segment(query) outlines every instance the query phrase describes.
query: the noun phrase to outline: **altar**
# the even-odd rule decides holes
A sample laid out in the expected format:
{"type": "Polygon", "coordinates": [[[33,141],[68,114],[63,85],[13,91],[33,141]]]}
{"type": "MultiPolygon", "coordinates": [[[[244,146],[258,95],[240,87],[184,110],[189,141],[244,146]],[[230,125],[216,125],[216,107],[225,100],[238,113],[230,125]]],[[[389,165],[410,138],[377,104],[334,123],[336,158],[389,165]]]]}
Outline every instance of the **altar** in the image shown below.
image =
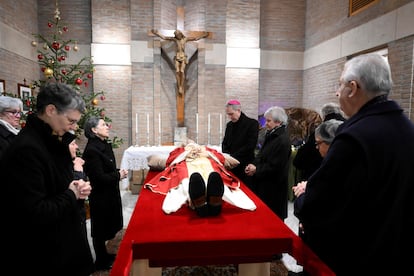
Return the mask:
{"type": "MultiPolygon", "coordinates": [[[[282,253],[288,253],[304,266],[311,275],[334,275],[324,263],[310,250],[306,246],[296,234],[285,224],[258,198],[242,184],[242,189],[255,203],[258,208],[254,211],[243,210],[224,202],[222,212],[218,217],[199,218],[195,212],[184,206],[174,213],[167,215],[162,211],[161,207],[165,196],[154,193],[147,189],[142,190],[120,246],[110,275],[117,276],[144,275],[161,275],[162,267],[175,266],[214,265],[239,264],[239,276],[258,275],[269,275],[272,256],[282,253]]],[[[157,172],[150,171],[148,177],[153,177],[157,172]]]]}

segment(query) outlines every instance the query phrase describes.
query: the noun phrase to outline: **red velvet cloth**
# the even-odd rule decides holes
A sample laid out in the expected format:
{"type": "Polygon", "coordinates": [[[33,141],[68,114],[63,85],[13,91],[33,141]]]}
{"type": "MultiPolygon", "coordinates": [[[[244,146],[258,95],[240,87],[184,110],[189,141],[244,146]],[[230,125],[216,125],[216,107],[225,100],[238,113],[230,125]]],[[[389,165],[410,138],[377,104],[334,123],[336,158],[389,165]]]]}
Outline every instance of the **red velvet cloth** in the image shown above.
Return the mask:
{"type": "MultiPolygon", "coordinates": [[[[195,212],[184,206],[174,213],[168,215],[163,212],[161,208],[165,196],[154,193],[147,189],[142,189],[135,208],[117,254],[115,262],[110,275],[117,276],[128,276],[133,259],[149,259],[150,266],[158,267],[188,265],[234,264],[243,263],[270,262],[273,255],[281,253],[289,253],[313,275],[334,275],[329,269],[310,249],[306,247],[298,236],[287,227],[267,206],[242,184],[242,189],[255,203],[257,208],[254,212],[241,209],[224,202],[221,214],[216,217],[199,218],[195,212]]],[[[150,172],[146,178],[153,177],[156,172],[150,172]]]]}

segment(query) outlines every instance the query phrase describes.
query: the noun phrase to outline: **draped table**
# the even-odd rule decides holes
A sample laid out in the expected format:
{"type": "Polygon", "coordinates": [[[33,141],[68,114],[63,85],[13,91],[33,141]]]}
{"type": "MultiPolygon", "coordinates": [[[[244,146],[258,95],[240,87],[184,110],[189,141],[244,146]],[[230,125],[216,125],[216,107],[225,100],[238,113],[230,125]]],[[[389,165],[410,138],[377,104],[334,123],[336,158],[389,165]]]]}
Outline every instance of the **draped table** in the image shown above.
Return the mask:
{"type": "MultiPolygon", "coordinates": [[[[313,252],[302,243],[301,239],[258,198],[243,183],[241,188],[255,203],[258,208],[254,211],[243,210],[224,202],[221,214],[216,217],[200,218],[185,205],[176,212],[168,215],[163,212],[161,208],[165,196],[154,193],[147,189],[142,190],[119,248],[115,262],[110,275],[117,276],[142,275],[162,275],[162,267],[173,266],[210,265],[239,264],[239,275],[269,275],[272,256],[282,253],[288,253],[292,256],[313,275],[335,275],[318,258],[313,252]]],[[[150,171],[147,178],[152,178],[157,172],[150,171]]]]}

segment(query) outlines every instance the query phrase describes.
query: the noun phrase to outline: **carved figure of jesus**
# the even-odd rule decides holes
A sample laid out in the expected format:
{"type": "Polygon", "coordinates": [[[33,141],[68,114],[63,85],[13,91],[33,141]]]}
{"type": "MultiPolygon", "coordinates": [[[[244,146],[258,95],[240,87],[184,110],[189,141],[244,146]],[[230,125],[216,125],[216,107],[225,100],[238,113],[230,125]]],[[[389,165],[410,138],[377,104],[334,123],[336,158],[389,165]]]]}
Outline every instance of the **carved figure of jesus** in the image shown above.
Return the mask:
{"type": "Polygon", "coordinates": [[[185,85],[185,72],[186,66],[188,62],[186,53],[185,52],[185,46],[186,42],[191,41],[196,41],[200,39],[208,37],[209,32],[203,32],[198,36],[191,37],[187,37],[179,30],[175,30],[173,37],[165,36],[158,32],[159,31],[154,29],[150,31],[155,35],[165,40],[170,40],[175,42],[176,46],[176,54],[174,58],[175,63],[176,75],[177,86],[178,94],[184,97],[185,85]]]}

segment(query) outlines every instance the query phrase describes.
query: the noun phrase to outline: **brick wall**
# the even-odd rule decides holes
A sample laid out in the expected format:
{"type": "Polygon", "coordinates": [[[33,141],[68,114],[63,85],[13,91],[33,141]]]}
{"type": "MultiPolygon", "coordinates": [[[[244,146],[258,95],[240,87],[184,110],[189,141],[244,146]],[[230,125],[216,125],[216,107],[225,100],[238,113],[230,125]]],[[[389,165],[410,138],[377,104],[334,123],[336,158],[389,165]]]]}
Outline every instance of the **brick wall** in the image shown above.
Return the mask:
{"type": "MultiPolygon", "coordinates": [[[[348,17],[348,1],[329,1],[317,0],[313,1],[265,0],[246,1],[238,0],[225,1],[219,0],[182,1],[168,0],[123,0],[119,1],[101,0],[59,0],[62,20],[70,27],[70,38],[76,39],[80,44],[99,43],[123,43],[128,44],[132,41],[148,41],[148,48],[153,47],[153,38],[146,33],[152,28],[165,29],[175,29],[177,23],[176,4],[185,4],[185,29],[213,31],[213,37],[196,44],[199,49],[188,72],[190,90],[186,96],[186,121],[189,127],[189,137],[195,138],[195,113],[199,114],[200,143],[207,143],[207,115],[216,116],[223,112],[226,99],[237,97],[243,102],[243,110],[250,116],[261,114],[271,105],[280,105],[284,107],[300,106],[317,110],[326,102],[337,101],[333,89],[339,78],[345,58],[335,60],[304,70],[228,68],[223,65],[205,65],[205,49],[214,44],[224,44],[228,47],[250,47],[270,51],[295,51],[302,52],[329,39],[409,3],[409,0],[383,1],[352,17],[348,17]]],[[[134,63],[130,66],[97,66],[92,89],[105,91],[107,100],[101,103],[113,121],[113,134],[123,138],[125,143],[117,152],[117,160],[125,148],[135,143],[135,113],[140,115],[139,133],[146,133],[146,113],[150,115],[150,144],[158,144],[158,113],[162,118],[162,142],[172,141],[175,124],[175,78],[173,68],[156,42],[154,48],[153,60],[134,63]]],[[[48,33],[47,20],[53,16],[56,1],[42,0],[17,1],[3,0],[0,12],[0,22],[24,36],[29,44],[33,33],[48,33]]],[[[408,110],[413,106],[411,97],[413,36],[389,43],[389,59],[392,67],[395,86],[391,97],[397,100],[409,115],[413,113],[408,110]]],[[[26,80],[39,79],[41,75],[36,60],[36,55],[28,59],[6,49],[0,49],[0,79],[6,79],[6,90],[17,91],[17,83],[26,80]]],[[[141,135],[139,144],[146,144],[146,137],[141,135]]],[[[219,121],[214,119],[214,129],[218,127],[219,121]]]]}

